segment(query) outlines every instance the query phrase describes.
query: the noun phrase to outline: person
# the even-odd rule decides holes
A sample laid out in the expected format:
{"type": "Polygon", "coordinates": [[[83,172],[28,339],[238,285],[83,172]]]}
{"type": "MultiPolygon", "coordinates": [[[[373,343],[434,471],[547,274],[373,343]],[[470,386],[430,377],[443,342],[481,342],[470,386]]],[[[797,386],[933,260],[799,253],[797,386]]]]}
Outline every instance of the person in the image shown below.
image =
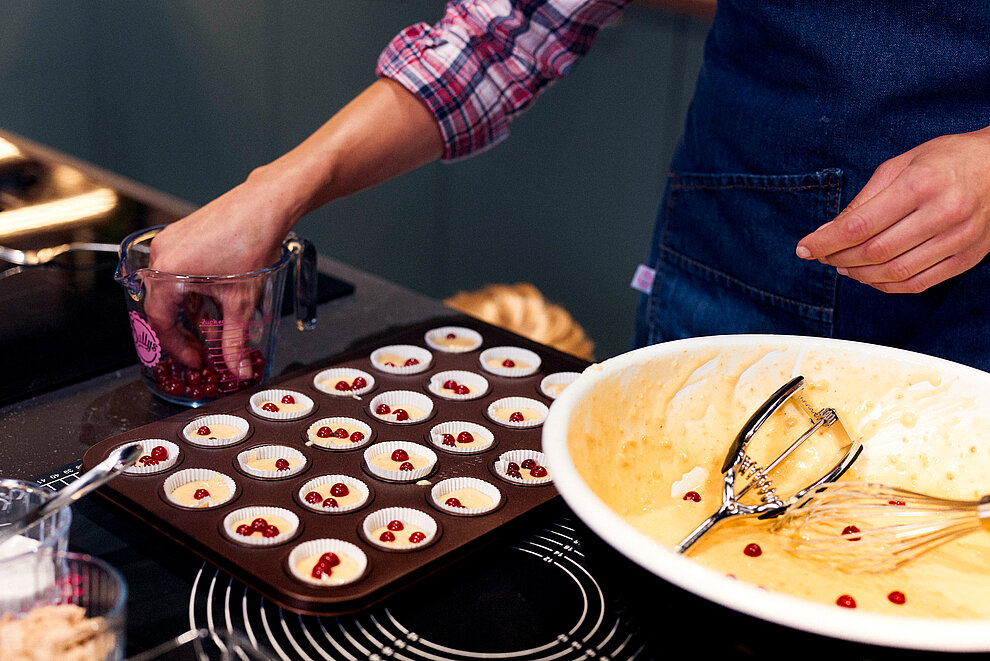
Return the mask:
{"type": "MultiPolygon", "coordinates": [[[[656,274],[638,309],[635,343],[641,345],[697,335],[751,332],[839,337],[921,351],[990,370],[990,262],[990,130],[985,101],[990,97],[990,4],[974,0],[948,9],[934,2],[720,0],[707,38],[703,63],[657,216],[647,264],[656,274]]],[[[331,201],[438,159],[455,161],[491,147],[506,137],[511,121],[553,83],[566,75],[592,46],[598,31],[624,9],[629,0],[465,0],[449,2],[439,23],[408,27],[387,46],[377,64],[378,79],[296,148],[251,172],[244,182],[160,233],[152,245],[152,266],[181,273],[232,273],[249,271],[272,261],[272,250],[303,214],[331,201]]]]}

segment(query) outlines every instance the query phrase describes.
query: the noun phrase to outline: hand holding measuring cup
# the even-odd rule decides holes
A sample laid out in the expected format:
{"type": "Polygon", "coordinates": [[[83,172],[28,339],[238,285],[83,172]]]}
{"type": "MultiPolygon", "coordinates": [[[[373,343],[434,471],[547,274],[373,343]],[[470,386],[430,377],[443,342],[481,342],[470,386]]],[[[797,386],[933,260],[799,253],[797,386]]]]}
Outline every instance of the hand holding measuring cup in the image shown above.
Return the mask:
{"type": "Polygon", "coordinates": [[[306,331],[315,325],[315,250],[308,242],[291,235],[272,251],[270,242],[231,234],[213,242],[192,223],[181,221],[173,226],[152,228],[131,234],[123,243],[116,278],[126,289],[133,337],[145,380],[155,394],[171,402],[193,406],[268,380],[275,345],[286,273],[290,264],[294,265],[297,326],[306,331]]]}

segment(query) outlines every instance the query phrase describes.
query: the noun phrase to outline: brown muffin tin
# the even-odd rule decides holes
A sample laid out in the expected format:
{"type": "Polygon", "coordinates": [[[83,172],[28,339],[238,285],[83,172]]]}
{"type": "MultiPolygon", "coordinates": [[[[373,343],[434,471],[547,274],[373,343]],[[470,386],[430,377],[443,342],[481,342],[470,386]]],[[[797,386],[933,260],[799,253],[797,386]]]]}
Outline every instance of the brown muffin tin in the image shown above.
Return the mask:
{"type": "Polygon", "coordinates": [[[91,469],[119,445],[149,439],[165,439],[179,446],[180,456],[170,469],[148,474],[123,474],[97,491],[107,500],[224,570],[284,608],[301,614],[338,615],[360,610],[491,540],[510,524],[558,497],[554,484],[526,485],[499,475],[495,465],[501,455],[514,450],[540,451],[542,425],[515,428],[495,421],[485,413],[490,403],[506,398],[526,397],[548,405],[553,401],[540,390],[541,380],[550,373],[582,371],[589,363],[470,317],[453,317],[416,324],[271,382],[103,440],[86,451],[82,468],[91,469]],[[359,581],[339,586],[314,586],[296,578],[288,568],[288,555],[298,544],[321,538],[339,539],[357,545],[368,557],[368,569],[359,581]],[[361,527],[366,517],[379,510],[397,507],[418,509],[438,522],[435,539],[423,548],[402,552],[386,550],[366,539],[361,527]],[[254,505],[288,509],[299,518],[298,528],[288,541],[270,547],[236,543],[221,528],[228,513],[254,505]],[[182,508],[168,502],[163,481],[180,469],[207,468],[231,476],[238,486],[233,497],[222,505],[201,510],[182,508]],[[374,444],[399,441],[432,450],[439,456],[433,471],[416,482],[395,482],[377,477],[364,463],[365,450],[374,444]],[[347,475],[363,482],[371,492],[362,507],[336,514],[315,511],[301,503],[298,493],[303,484],[321,475],[347,475]],[[491,512],[462,517],[432,503],[430,490],[443,479],[471,477],[493,484],[501,493],[501,502],[491,512]],[[258,479],[241,470],[236,456],[248,449],[269,445],[288,446],[302,452],[307,460],[305,469],[285,479],[258,479]],[[372,428],[372,438],[355,449],[331,450],[306,445],[307,429],[316,421],[333,417],[355,418],[372,428]],[[195,419],[214,414],[234,415],[249,421],[250,431],[242,441],[219,447],[196,446],[183,436],[183,428],[195,419]],[[374,397],[390,391],[412,391],[430,397],[434,410],[422,420],[410,424],[385,421],[368,410],[374,397]],[[270,421],[251,412],[250,395],[271,389],[300,392],[314,401],[313,410],[303,418],[286,421],[270,421]],[[450,452],[430,440],[430,430],[446,421],[462,421],[483,426],[495,435],[494,442],[481,452],[450,452]],[[478,356],[486,349],[501,346],[520,347],[536,353],[542,362],[536,373],[520,377],[499,376],[483,369],[478,356]],[[430,368],[414,374],[394,374],[373,366],[370,356],[375,349],[392,345],[415,345],[432,353],[430,368]],[[314,386],[314,376],[328,368],[353,368],[374,376],[374,387],[358,399],[327,394],[314,386]],[[481,374],[489,385],[483,397],[449,400],[430,391],[431,375],[458,369],[481,374]],[[482,346],[459,354],[430,348],[424,337],[429,330],[450,326],[464,327],[482,335],[482,346]]]}

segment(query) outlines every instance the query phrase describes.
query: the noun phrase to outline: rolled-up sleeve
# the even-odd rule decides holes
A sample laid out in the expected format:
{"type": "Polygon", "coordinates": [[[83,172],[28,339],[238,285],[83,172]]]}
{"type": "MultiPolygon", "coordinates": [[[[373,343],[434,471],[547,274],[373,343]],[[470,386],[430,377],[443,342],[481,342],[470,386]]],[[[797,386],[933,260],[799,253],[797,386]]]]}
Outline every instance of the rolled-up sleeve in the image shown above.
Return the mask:
{"type": "Polygon", "coordinates": [[[396,36],[379,57],[377,75],[394,80],[418,97],[436,118],[445,142],[444,160],[451,161],[483,151],[507,137],[511,120],[530,105],[547,86],[566,75],[591,46],[600,29],[617,15],[630,0],[533,0],[523,1],[497,0],[462,0],[448,3],[444,16],[435,26],[422,23],[411,26],[396,36]]]}

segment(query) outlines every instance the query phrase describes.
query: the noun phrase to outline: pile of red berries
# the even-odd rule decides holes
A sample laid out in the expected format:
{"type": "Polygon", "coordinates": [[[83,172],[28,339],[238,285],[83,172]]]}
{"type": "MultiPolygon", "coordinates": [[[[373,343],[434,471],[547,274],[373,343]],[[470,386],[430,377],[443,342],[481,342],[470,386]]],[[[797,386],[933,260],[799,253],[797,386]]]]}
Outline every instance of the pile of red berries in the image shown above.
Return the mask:
{"type": "Polygon", "coordinates": [[[456,438],[451,433],[444,433],[441,438],[441,444],[450,447],[456,447],[456,443],[468,444],[474,442],[474,436],[469,432],[463,431],[458,434],[456,438]]]}
{"type": "Polygon", "coordinates": [[[311,572],[311,576],[318,579],[324,576],[330,576],[332,572],[332,568],[340,565],[340,558],[334,553],[328,552],[321,555],[311,572]]]}
{"type": "Polygon", "coordinates": [[[359,390],[367,386],[367,381],[363,377],[357,376],[350,384],[345,380],[338,381],[335,385],[335,390],[342,391],[359,390]]]}
{"type": "MultiPolygon", "coordinates": [[[[387,530],[383,531],[379,536],[379,540],[386,543],[393,542],[397,539],[395,533],[404,530],[405,526],[400,520],[392,520],[386,526],[387,530]]],[[[409,535],[408,540],[412,543],[420,543],[426,539],[426,535],[422,532],[418,531],[414,531],[409,535]]]]}
{"type": "Polygon", "coordinates": [[[459,384],[456,380],[448,379],[443,384],[443,389],[453,391],[457,395],[465,395],[470,394],[470,389],[467,385],[459,384]]]}
{"type": "Polygon", "coordinates": [[[256,532],[260,533],[263,537],[269,538],[277,536],[281,533],[276,525],[269,524],[263,517],[258,517],[252,521],[251,525],[243,524],[237,527],[236,532],[241,535],[246,536],[251,536],[256,532]]]}
{"type": "Polygon", "coordinates": [[[506,475],[519,479],[522,479],[520,468],[528,470],[531,477],[538,478],[546,477],[549,474],[546,468],[538,464],[535,460],[530,458],[524,460],[519,464],[510,461],[506,468],[506,475]]]}
{"type": "Polygon", "coordinates": [[[316,436],[320,438],[329,438],[333,437],[343,439],[350,438],[351,442],[358,443],[365,439],[365,435],[360,431],[355,431],[349,435],[346,429],[342,427],[335,429],[328,426],[322,426],[316,431],[316,436]]]}
{"type": "Polygon", "coordinates": [[[214,399],[222,394],[236,391],[261,383],[266,367],[266,361],[260,350],[255,349],[249,355],[253,375],[247,379],[240,379],[232,372],[224,368],[218,369],[209,365],[198,368],[189,367],[168,355],[151,369],[151,376],[160,391],[172,397],[187,397],[194,400],[214,399]]]}
{"type": "Polygon", "coordinates": [[[168,454],[167,449],[162,446],[154,446],[149,455],[144,455],[139,458],[138,461],[142,466],[153,466],[165,461],[168,459],[168,454]]]}

